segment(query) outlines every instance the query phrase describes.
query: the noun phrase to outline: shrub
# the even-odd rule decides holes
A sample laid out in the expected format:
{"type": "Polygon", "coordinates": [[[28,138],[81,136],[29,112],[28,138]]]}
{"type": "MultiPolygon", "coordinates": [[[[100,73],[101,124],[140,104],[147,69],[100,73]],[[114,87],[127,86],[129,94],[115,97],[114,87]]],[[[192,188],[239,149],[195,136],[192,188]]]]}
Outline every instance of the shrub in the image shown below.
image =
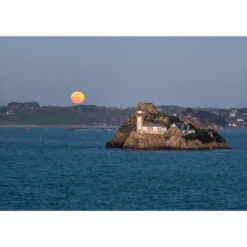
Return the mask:
{"type": "Polygon", "coordinates": [[[196,129],[196,135],[197,139],[198,139],[204,143],[210,143],[214,141],[214,138],[211,137],[207,130],[203,129],[196,129]]]}
{"type": "Polygon", "coordinates": [[[197,138],[196,134],[192,133],[193,134],[189,134],[183,137],[187,140],[193,140],[197,139],[197,138]]]}
{"type": "Polygon", "coordinates": [[[169,116],[169,124],[171,124],[171,125],[175,123],[183,123],[183,121],[181,121],[179,117],[175,116],[169,116]]]}
{"type": "Polygon", "coordinates": [[[212,129],[208,130],[211,132],[212,132],[214,138],[216,142],[223,143],[227,142],[226,141],[223,137],[214,130],[212,129]]]}
{"type": "Polygon", "coordinates": [[[214,130],[210,129],[210,130],[203,129],[199,129],[195,128],[196,132],[195,134],[190,134],[183,137],[187,140],[193,140],[197,139],[204,143],[210,143],[215,141],[220,143],[224,143],[226,142],[225,139],[214,130]],[[212,138],[211,135],[209,133],[210,132],[212,132],[212,138]]]}

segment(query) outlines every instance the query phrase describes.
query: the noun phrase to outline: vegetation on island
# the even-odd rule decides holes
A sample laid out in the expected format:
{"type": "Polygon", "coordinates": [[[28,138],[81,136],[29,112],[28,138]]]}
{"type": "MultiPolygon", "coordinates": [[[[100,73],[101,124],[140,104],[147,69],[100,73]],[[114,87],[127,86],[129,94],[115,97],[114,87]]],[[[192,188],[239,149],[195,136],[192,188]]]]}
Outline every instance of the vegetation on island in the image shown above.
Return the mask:
{"type": "Polygon", "coordinates": [[[146,121],[151,123],[163,125],[169,128],[175,123],[183,123],[183,122],[179,117],[170,115],[167,115],[159,111],[158,113],[152,113],[147,116],[144,117],[144,121],[146,121]]]}
{"type": "Polygon", "coordinates": [[[203,129],[195,128],[195,133],[189,134],[183,137],[187,140],[195,140],[197,139],[204,143],[210,143],[215,142],[222,143],[226,143],[225,139],[214,130],[210,129],[206,130],[207,129],[203,129]]]}

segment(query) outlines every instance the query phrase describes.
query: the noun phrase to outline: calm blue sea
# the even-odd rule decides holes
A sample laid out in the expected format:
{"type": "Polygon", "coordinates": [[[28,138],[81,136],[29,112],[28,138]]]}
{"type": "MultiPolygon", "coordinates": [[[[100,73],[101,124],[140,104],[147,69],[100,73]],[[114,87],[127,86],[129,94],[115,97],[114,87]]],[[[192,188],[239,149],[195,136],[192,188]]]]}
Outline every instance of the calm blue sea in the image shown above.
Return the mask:
{"type": "Polygon", "coordinates": [[[93,128],[75,131],[67,131],[63,128],[32,127],[27,131],[22,127],[0,127],[0,210],[247,210],[247,129],[220,131],[233,150],[197,151],[136,151],[108,150],[104,148],[105,142],[114,136],[114,130],[97,130],[93,128]]]}

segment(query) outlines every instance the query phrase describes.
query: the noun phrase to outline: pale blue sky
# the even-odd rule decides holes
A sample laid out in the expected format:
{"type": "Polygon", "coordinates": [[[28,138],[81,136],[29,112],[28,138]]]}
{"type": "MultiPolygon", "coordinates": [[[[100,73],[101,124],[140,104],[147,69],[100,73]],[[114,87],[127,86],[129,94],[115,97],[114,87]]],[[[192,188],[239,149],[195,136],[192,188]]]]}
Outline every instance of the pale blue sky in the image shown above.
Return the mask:
{"type": "Polygon", "coordinates": [[[70,98],[71,93],[78,90],[84,92],[86,97],[85,104],[92,104],[108,106],[135,106],[139,101],[152,102],[157,105],[166,104],[173,104],[182,106],[203,107],[209,106],[214,107],[247,107],[247,37],[241,37],[0,37],[0,105],[6,104],[12,101],[24,102],[29,101],[36,101],[43,105],[58,105],[67,106],[72,105],[70,98]]]}

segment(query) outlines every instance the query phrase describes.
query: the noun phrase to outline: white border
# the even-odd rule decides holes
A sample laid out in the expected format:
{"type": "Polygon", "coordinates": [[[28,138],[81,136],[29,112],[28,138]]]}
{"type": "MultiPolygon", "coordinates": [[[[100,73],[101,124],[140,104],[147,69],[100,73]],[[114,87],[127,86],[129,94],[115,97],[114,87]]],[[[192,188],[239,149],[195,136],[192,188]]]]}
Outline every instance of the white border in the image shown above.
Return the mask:
{"type": "MultiPolygon", "coordinates": [[[[247,29],[246,0],[209,0],[205,1],[193,0],[134,0],[119,1],[115,0],[92,0],[88,1],[78,0],[45,0],[41,1],[27,0],[0,0],[0,36],[126,36],[209,36],[247,36],[247,29]]],[[[247,212],[0,212],[0,246],[6,247],[13,246],[37,247],[56,246],[108,246],[120,247],[139,246],[143,247],[148,246],[177,246],[181,247],[188,246],[192,247],[217,246],[246,246],[246,230],[245,223],[247,219],[247,212]]]]}
{"type": "Polygon", "coordinates": [[[247,2],[243,0],[209,0],[205,1],[195,0],[126,0],[122,1],[116,0],[41,0],[0,0],[0,35],[5,36],[42,36],[46,35],[53,36],[129,36],[158,36],[162,35],[171,36],[212,36],[240,36],[247,35],[247,27],[246,29],[247,17],[246,12],[247,6],[247,2]]]}
{"type": "Polygon", "coordinates": [[[231,246],[246,247],[246,226],[247,214],[239,212],[68,212],[0,212],[1,219],[0,228],[1,235],[0,242],[0,246],[6,247],[13,246],[38,247],[57,246],[61,247],[66,246],[80,247],[103,246],[126,247],[137,246],[144,247],[148,246],[161,247],[167,246],[171,247],[175,246],[188,247],[196,246],[197,247],[222,246],[226,247],[231,246]]]}

